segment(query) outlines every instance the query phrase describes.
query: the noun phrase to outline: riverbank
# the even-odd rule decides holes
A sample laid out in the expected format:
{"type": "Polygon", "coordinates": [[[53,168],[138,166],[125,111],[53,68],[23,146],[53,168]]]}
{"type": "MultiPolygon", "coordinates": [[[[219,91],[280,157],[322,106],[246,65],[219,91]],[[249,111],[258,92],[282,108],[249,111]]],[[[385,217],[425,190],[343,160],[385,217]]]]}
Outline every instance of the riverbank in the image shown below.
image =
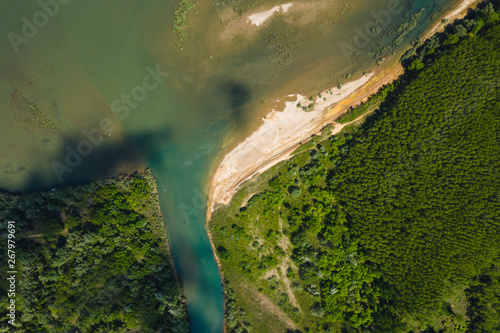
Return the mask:
{"type": "Polygon", "coordinates": [[[168,235],[164,219],[159,200],[158,183],[150,167],[138,172],[144,176],[150,186],[150,190],[149,194],[153,202],[153,206],[157,208],[154,211],[154,221],[160,221],[162,225],[155,225],[164,238],[164,246],[168,252],[169,257],[173,268],[173,273],[180,291],[181,296],[183,294],[182,283],[176,268],[173,257],[168,237],[168,235]]]}
{"type": "MultiPolygon", "coordinates": [[[[272,110],[268,116],[264,118],[264,124],[227,154],[223,156],[214,171],[209,187],[209,196],[207,206],[207,221],[210,220],[212,212],[220,205],[228,204],[238,187],[245,181],[290,157],[291,153],[306,140],[332,122],[335,126],[334,132],[338,131],[341,126],[333,121],[351,107],[357,105],[379,90],[384,85],[392,82],[404,72],[399,60],[383,70],[377,68],[371,73],[348,83],[340,88],[334,87],[319,94],[314,98],[307,98],[298,94],[288,95],[285,99],[295,98],[295,101],[286,101],[286,107],[282,110],[272,110]],[[312,102],[314,105],[309,112],[305,112],[301,107],[308,107],[312,102]]],[[[439,19],[439,23],[430,28],[424,35],[423,39],[429,38],[433,34],[446,25],[440,21],[444,19],[451,21],[464,16],[466,10],[474,5],[478,0],[464,0],[439,19]]]]}

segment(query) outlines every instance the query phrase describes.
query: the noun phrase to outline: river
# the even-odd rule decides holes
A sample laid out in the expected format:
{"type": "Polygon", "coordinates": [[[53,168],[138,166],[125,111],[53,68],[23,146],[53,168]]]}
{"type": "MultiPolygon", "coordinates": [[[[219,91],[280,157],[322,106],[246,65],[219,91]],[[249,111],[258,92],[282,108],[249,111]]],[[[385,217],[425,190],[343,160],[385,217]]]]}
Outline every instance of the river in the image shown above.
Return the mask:
{"type": "MultiPolygon", "coordinates": [[[[426,8],[419,20],[420,27],[411,31],[392,56],[386,49],[380,55],[393,61],[416,35],[431,24],[429,18],[449,8],[453,0],[425,0],[401,2],[402,14],[386,16],[387,24],[374,31],[369,29],[375,13],[386,13],[389,1],[382,0],[370,1],[354,0],[345,5],[323,0],[295,3],[285,16],[282,12],[260,27],[251,25],[239,10],[247,10],[254,1],[236,0],[237,6],[216,6],[217,1],[199,1],[189,14],[185,30],[186,40],[179,44],[172,28],[177,1],[165,0],[86,0],[53,0],[0,2],[0,188],[11,191],[28,191],[81,183],[151,166],[158,183],[161,203],[175,264],[184,287],[193,333],[223,332],[223,292],[220,275],[205,228],[207,184],[221,153],[229,149],[259,126],[260,118],[279,104],[276,100],[291,93],[312,94],[360,75],[374,66],[379,51],[392,44],[399,24],[411,20],[411,14],[426,8]],[[365,43],[357,44],[358,31],[373,32],[365,43]],[[110,134],[105,139],[100,133],[110,134]]],[[[264,4],[271,1],[258,1],[265,11],[271,7],[264,4]]]]}

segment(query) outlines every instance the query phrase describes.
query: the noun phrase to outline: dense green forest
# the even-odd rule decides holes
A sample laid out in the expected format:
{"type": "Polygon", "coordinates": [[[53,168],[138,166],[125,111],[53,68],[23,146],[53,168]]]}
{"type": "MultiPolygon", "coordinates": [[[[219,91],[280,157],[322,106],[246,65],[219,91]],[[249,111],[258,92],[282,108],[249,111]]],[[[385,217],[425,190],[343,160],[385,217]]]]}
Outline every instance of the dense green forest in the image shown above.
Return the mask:
{"type": "Polygon", "coordinates": [[[500,32],[498,2],[485,5],[424,43],[418,42],[402,59],[407,71],[397,84],[387,88],[350,117],[355,117],[374,105],[379,108],[360,127],[320,142],[310,149],[304,149],[290,160],[276,166],[243,186],[229,205],[216,210],[210,223],[225,278],[231,287],[227,297],[228,332],[500,332],[500,81],[500,32]]]}
{"type": "MultiPolygon", "coordinates": [[[[187,308],[170,259],[165,227],[159,209],[155,182],[149,170],[143,173],[111,180],[99,181],[90,184],[22,195],[0,194],[1,240],[7,244],[7,221],[16,221],[15,248],[17,277],[16,294],[16,329],[7,323],[7,294],[8,284],[5,268],[0,273],[1,332],[181,332],[189,332],[187,308]]],[[[7,250],[1,252],[1,262],[7,263],[7,250]]]]}

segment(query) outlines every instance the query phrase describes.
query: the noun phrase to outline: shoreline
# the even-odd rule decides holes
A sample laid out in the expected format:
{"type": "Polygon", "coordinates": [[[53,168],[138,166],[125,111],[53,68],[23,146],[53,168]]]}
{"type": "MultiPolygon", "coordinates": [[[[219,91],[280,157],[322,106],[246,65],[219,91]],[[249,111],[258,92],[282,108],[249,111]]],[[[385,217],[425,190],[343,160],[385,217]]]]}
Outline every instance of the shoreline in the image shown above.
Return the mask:
{"type": "Polygon", "coordinates": [[[228,204],[239,187],[242,183],[267,170],[282,161],[288,159],[295,150],[328,125],[333,123],[335,127],[334,132],[340,131],[344,126],[333,121],[349,107],[357,104],[367,99],[384,85],[393,82],[402,72],[402,66],[396,62],[383,70],[375,68],[372,73],[344,84],[341,89],[334,87],[323,92],[312,101],[298,94],[286,96],[297,98],[292,102],[287,102],[284,110],[273,110],[263,119],[264,123],[255,131],[220,159],[213,171],[209,187],[209,196],[207,204],[207,227],[213,212],[217,209],[217,205],[228,204]],[[298,103],[305,106],[314,102],[315,106],[311,111],[307,112],[297,107],[298,103]]]}
{"type": "Polygon", "coordinates": [[[154,201],[155,206],[157,210],[155,213],[155,218],[162,222],[162,226],[160,228],[162,233],[165,237],[165,245],[167,249],[169,256],[170,261],[175,278],[178,286],[183,296],[183,287],[173,257],[170,245],[169,237],[162,210],[160,204],[159,194],[158,189],[158,182],[155,177],[150,167],[138,172],[146,178],[152,188],[151,187],[150,194],[154,201]]]}
{"type": "MultiPolygon", "coordinates": [[[[226,182],[227,176],[222,181],[217,178],[221,171],[221,166],[235,155],[239,147],[253,137],[257,139],[249,147],[254,147],[263,141],[256,133],[263,129],[267,131],[264,124],[225,154],[220,156],[214,163],[208,186],[208,197],[206,211],[206,220],[205,227],[219,271],[224,291],[224,333],[226,333],[226,301],[224,275],[222,265],[217,253],[210,228],[210,220],[218,205],[227,205],[242,183],[267,170],[282,161],[289,159],[294,151],[303,144],[311,140],[314,135],[322,131],[328,124],[335,124],[331,135],[338,133],[346,126],[368,116],[369,112],[346,124],[339,124],[334,121],[352,106],[356,106],[365,101],[372,95],[378,92],[381,87],[397,80],[404,71],[399,58],[384,70],[374,69],[367,81],[357,87],[355,82],[361,82],[360,79],[347,83],[344,87],[354,83],[354,89],[344,97],[323,107],[319,112],[320,116],[315,122],[306,124],[312,126],[305,132],[293,137],[288,147],[271,149],[272,155],[260,163],[253,167],[246,166],[243,170],[236,171],[236,180],[230,183],[226,182]]],[[[458,5],[442,15],[435,24],[422,35],[421,39],[426,40],[450,23],[443,23],[442,19],[453,20],[463,18],[466,14],[466,10],[481,2],[478,0],[463,0],[458,5]]],[[[286,108],[282,111],[273,110],[263,119],[265,120],[278,113],[285,115],[286,108]]],[[[298,94],[289,96],[297,96],[297,101],[292,104],[297,104],[301,97],[305,100],[303,96],[298,94]]],[[[337,88],[332,88],[332,93],[337,88]]]]}
{"type": "MultiPolygon", "coordinates": [[[[255,131],[231,150],[221,157],[213,171],[210,179],[206,218],[207,229],[213,212],[217,209],[217,205],[227,205],[241,184],[284,160],[288,159],[293,151],[329,124],[335,124],[334,133],[342,126],[334,121],[350,107],[357,105],[375,93],[384,85],[395,81],[403,72],[403,68],[398,60],[385,69],[380,71],[376,67],[371,74],[349,82],[340,89],[336,87],[327,90],[321,93],[327,100],[317,97],[312,102],[299,94],[289,95],[284,98],[296,96],[295,102],[287,102],[284,110],[273,110],[263,119],[264,123],[255,131]],[[295,107],[299,103],[307,105],[313,102],[317,104],[309,113],[295,107]],[[327,92],[333,92],[333,96],[327,92]]],[[[479,1],[475,0],[463,0],[448,12],[443,14],[435,24],[422,35],[422,40],[428,39],[439,30],[454,20],[465,16],[465,11],[479,1]],[[442,19],[447,19],[448,23],[442,23],[442,19]]],[[[220,263],[216,255],[219,267],[220,263]]]]}
{"type": "Polygon", "coordinates": [[[224,318],[223,316],[224,323],[223,327],[224,325],[223,333],[226,333],[227,329],[226,320],[226,310],[227,312],[226,303],[227,299],[226,298],[226,292],[225,294],[226,288],[225,281],[221,262],[217,254],[217,252],[214,244],[212,240],[212,234],[209,228],[209,225],[207,221],[205,227],[209,239],[213,254],[220,273],[221,285],[223,286],[224,302],[223,306],[224,318]]]}

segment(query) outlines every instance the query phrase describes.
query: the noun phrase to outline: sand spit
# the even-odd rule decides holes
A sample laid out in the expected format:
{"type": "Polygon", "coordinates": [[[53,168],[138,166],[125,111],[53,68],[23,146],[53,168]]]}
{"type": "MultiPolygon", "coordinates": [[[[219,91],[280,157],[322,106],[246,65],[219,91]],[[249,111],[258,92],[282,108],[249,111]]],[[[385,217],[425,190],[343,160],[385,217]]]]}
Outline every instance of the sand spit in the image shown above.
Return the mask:
{"type": "Polygon", "coordinates": [[[302,95],[292,95],[297,99],[292,102],[287,102],[284,110],[273,110],[264,120],[264,124],[224,157],[217,170],[212,182],[211,202],[227,204],[239,184],[253,175],[257,171],[262,172],[287,157],[296,147],[300,139],[306,137],[317,130],[318,124],[321,124],[326,109],[351,95],[355,91],[369,81],[373,73],[348,83],[340,89],[335,87],[321,93],[321,97],[317,97],[315,101],[311,101],[302,95]],[[307,112],[296,105],[300,104],[306,106],[314,102],[315,106],[311,111],[307,112]]]}
{"type": "Polygon", "coordinates": [[[281,11],[285,13],[291,8],[293,4],[292,3],[288,3],[286,4],[278,5],[267,11],[260,12],[253,14],[249,16],[247,22],[250,21],[252,25],[260,26],[276,13],[281,11]]]}

